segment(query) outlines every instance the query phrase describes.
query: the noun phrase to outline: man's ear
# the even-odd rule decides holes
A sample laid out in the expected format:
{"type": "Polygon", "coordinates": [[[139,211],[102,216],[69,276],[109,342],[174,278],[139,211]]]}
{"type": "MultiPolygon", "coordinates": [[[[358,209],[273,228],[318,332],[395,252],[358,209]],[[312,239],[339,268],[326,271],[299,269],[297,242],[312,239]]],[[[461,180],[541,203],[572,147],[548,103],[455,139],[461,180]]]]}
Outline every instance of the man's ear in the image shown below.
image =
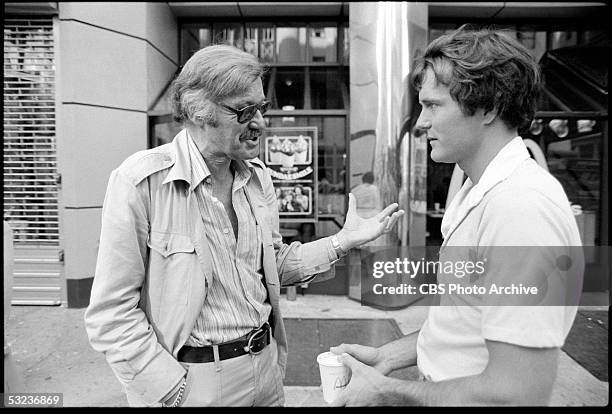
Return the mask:
{"type": "Polygon", "coordinates": [[[486,111],[483,110],[483,124],[487,126],[489,126],[494,122],[497,117],[498,113],[497,112],[497,108],[493,108],[492,110],[486,111]]]}

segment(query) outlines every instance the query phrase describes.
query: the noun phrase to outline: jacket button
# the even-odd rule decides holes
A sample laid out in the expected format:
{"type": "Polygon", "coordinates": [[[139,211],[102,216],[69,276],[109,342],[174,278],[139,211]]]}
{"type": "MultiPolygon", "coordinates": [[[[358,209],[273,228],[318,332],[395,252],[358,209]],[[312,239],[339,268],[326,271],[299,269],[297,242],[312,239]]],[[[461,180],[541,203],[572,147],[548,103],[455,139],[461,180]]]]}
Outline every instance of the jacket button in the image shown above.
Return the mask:
{"type": "Polygon", "coordinates": [[[224,230],[223,228],[223,233],[228,234],[229,233],[229,229],[225,228],[224,230]]]}

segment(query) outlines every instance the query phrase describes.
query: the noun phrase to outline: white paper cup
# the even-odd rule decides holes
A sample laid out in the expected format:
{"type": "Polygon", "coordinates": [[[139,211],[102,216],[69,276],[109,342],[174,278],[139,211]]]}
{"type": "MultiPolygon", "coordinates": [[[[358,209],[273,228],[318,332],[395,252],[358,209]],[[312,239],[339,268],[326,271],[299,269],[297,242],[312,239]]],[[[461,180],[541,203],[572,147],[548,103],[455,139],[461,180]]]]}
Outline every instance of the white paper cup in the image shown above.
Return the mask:
{"type": "Polygon", "coordinates": [[[329,403],[335,400],[346,386],[350,380],[350,369],[339,361],[338,355],[329,352],[325,352],[317,355],[317,361],[319,366],[324,400],[329,403]]]}

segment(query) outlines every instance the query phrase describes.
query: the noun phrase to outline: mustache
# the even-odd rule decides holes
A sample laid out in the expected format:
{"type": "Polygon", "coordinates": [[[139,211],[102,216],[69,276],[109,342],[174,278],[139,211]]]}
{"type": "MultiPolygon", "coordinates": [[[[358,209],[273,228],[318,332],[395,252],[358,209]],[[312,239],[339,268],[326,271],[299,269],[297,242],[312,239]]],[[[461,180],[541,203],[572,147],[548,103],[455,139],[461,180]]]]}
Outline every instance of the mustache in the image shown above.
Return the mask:
{"type": "Polygon", "coordinates": [[[257,129],[247,128],[246,130],[241,133],[239,138],[240,140],[247,139],[252,139],[256,137],[259,138],[263,133],[263,131],[257,129]]]}

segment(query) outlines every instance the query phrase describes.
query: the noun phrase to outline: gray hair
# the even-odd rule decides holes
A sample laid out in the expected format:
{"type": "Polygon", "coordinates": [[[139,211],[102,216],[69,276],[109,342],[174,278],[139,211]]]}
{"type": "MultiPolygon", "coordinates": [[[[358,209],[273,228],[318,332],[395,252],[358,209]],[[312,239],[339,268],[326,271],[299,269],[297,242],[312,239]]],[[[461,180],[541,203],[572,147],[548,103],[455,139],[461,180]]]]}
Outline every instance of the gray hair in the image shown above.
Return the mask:
{"type": "Polygon", "coordinates": [[[266,70],[256,57],[232,46],[224,45],[212,45],[204,48],[195,53],[185,64],[183,68],[170,87],[170,101],[174,119],[179,122],[191,121],[197,125],[207,124],[213,127],[217,125],[215,108],[214,104],[230,97],[244,94],[255,81],[263,76],[266,70]]]}

